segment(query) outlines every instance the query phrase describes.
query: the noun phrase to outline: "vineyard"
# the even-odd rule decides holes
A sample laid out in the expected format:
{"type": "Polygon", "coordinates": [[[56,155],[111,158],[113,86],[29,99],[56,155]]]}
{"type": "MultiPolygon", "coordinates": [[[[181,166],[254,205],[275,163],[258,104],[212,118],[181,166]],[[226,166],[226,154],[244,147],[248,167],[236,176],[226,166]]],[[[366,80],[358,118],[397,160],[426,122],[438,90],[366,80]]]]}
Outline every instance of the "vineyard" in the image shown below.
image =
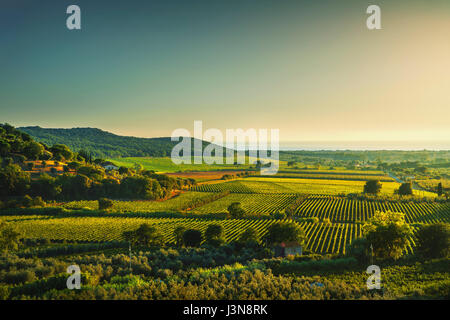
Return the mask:
{"type": "MultiPolygon", "coordinates": [[[[219,224],[223,226],[226,242],[236,240],[245,229],[251,227],[256,230],[260,238],[267,232],[267,228],[279,220],[269,219],[233,219],[221,220],[186,218],[114,218],[110,217],[100,218],[87,217],[73,218],[59,218],[36,216],[10,216],[6,219],[12,224],[27,238],[45,238],[55,240],[102,241],[123,240],[122,235],[124,231],[134,230],[144,223],[156,226],[161,230],[167,243],[174,243],[174,229],[179,226],[196,229],[204,232],[209,224],[219,224]]],[[[356,238],[362,235],[361,224],[341,223],[324,224],[319,223],[302,222],[298,223],[305,231],[307,238],[306,249],[316,253],[345,253],[345,247],[356,238]]],[[[411,253],[414,244],[412,240],[407,250],[411,253]]]]}
{"type": "Polygon", "coordinates": [[[227,212],[227,207],[234,202],[239,202],[248,215],[271,214],[284,209],[297,198],[295,194],[230,194],[230,195],[193,210],[193,213],[198,213],[204,214],[213,213],[223,213],[227,212]]]}
{"type": "MultiPolygon", "coordinates": [[[[184,192],[179,195],[164,201],[137,200],[131,201],[127,201],[113,200],[113,206],[110,211],[119,212],[132,212],[141,213],[164,212],[178,212],[187,206],[196,199],[205,197],[212,194],[201,192],[184,192]]],[[[92,201],[84,200],[82,201],[73,201],[61,204],[63,207],[69,209],[83,209],[85,208],[93,210],[98,209],[98,201],[92,201]]]]}
{"type": "Polygon", "coordinates": [[[303,217],[317,217],[320,219],[327,218],[334,222],[346,222],[365,221],[373,216],[376,211],[388,211],[401,212],[405,214],[405,218],[408,223],[427,223],[450,222],[450,204],[446,203],[430,203],[424,202],[418,203],[410,202],[370,201],[352,200],[340,197],[317,195],[308,197],[297,209],[296,214],[303,217]]]}
{"type": "MultiPolygon", "coordinates": [[[[202,192],[221,192],[227,190],[233,193],[306,193],[325,194],[354,193],[363,191],[364,182],[360,181],[329,180],[319,179],[302,179],[280,178],[259,178],[253,177],[251,178],[212,184],[206,184],[195,186],[190,190],[202,192]]],[[[384,191],[393,193],[394,189],[399,187],[397,183],[392,182],[390,183],[383,183],[383,187],[386,187],[384,191]]]]}
{"type": "MultiPolygon", "coordinates": [[[[219,183],[212,183],[199,185],[192,187],[191,191],[204,192],[218,192],[229,191],[232,193],[292,193],[321,194],[331,195],[355,193],[361,193],[364,187],[365,181],[338,180],[318,179],[283,178],[271,177],[251,177],[242,179],[219,183]]],[[[382,182],[381,194],[394,194],[394,191],[399,188],[400,184],[396,182],[382,182]]],[[[431,192],[414,190],[414,194],[430,197],[434,197],[437,195],[431,192]]]]}
{"type": "MultiPolygon", "coordinates": [[[[278,178],[288,178],[311,179],[341,180],[358,181],[365,181],[369,180],[374,179],[378,180],[382,182],[394,182],[395,180],[389,176],[383,175],[367,175],[345,174],[336,174],[326,173],[328,174],[318,173],[278,173],[273,177],[278,178]]],[[[269,175],[265,177],[270,178],[269,175]]],[[[265,178],[262,175],[261,178],[265,178]]]]}

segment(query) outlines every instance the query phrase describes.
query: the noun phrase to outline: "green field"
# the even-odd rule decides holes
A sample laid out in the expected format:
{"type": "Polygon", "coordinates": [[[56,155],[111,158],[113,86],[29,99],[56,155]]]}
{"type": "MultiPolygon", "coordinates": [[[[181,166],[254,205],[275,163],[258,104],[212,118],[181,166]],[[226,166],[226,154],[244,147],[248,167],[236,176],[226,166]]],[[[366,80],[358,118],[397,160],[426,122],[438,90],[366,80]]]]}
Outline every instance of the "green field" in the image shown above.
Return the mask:
{"type": "MultiPolygon", "coordinates": [[[[354,193],[362,193],[365,181],[337,180],[288,178],[264,177],[251,177],[222,183],[212,184],[206,184],[198,186],[192,188],[193,191],[212,192],[219,192],[227,190],[234,193],[295,193],[318,194],[327,194],[332,195],[354,193]]],[[[393,194],[395,189],[399,188],[400,184],[396,182],[382,182],[381,194],[393,194]]],[[[415,191],[416,194],[423,194],[427,196],[436,196],[433,193],[421,191],[415,191]]]]}
{"type": "MultiPolygon", "coordinates": [[[[129,201],[114,200],[111,211],[116,212],[132,212],[143,213],[166,212],[179,212],[183,206],[190,203],[194,199],[206,196],[209,193],[199,192],[183,192],[179,195],[164,201],[137,200],[129,201]]],[[[73,201],[62,204],[62,206],[68,209],[81,209],[85,208],[93,210],[98,209],[98,202],[96,201],[82,200],[84,201],[73,201]]]]}
{"type": "Polygon", "coordinates": [[[250,215],[264,215],[271,214],[284,209],[297,197],[293,194],[272,194],[268,195],[262,194],[240,194],[234,193],[225,197],[195,209],[192,213],[202,214],[217,213],[226,213],[229,205],[234,202],[238,202],[241,203],[243,209],[250,215]]]}
{"type": "Polygon", "coordinates": [[[376,211],[385,211],[401,212],[405,214],[405,218],[408,223],[427,223],[450,222],[450,205],[447,203],[443,204],[437,203],[428,203],[424,202],[420,203],[408,202],[403,203],[399,202],[381,201],[353,200],[340,197],[317,195],[308,197],[295,211],[300,217],[317,217],[320,219],[328,218],[333,222],[341,222],[364,221],[372,217],[376,211]]]}
{"type": "Polygon", "coordinates": [[[156,172],[164,173],[168,173],[188,171],[203,171],[226,170],[234,170],[247,169],[255,165],[249,164],[236,165],[232,164],[205,164],[207,163],[199,164],[193,164],[193,160],[191,164],[178,164],[173,163],[170,157],[124,157],[122,158],[113,158],[108,160],[113,162],[119,166],[132,167],[136,164],[140,164],[147,170],[153,170],[156,172]]]}
{"type": "MultiPolygon", "coordinates": [[[[219,224],[223,226],[225,235],[225,241],[229,242],[237,239],[246,228],[253,227],[261,238],[267,231],[268,226],[278,221],[274,219],[229,219],[223,220],[188,218],[154,218],[86,217],[70,218],[42,216],[9,216],[5,219],[13,225],[27,238],[76,241],[104,241],[123,240],[122,233],[137,228],[144,223],[156,226],[161,230],[167,243],[174,243],[174,229],[178,226],[196,229],[204,232],[209,224],[219,224]]],[[[336,223],[328,224],[303,222],[298,224],[306,231],[307,240],[306,248],[315,253],[345,253],[345,247],[356,238],[362,236],[360,224],[346,223],[336,223]]],[[[407,251],[412,252],[414,243],[412,240],[407,251]]]]}

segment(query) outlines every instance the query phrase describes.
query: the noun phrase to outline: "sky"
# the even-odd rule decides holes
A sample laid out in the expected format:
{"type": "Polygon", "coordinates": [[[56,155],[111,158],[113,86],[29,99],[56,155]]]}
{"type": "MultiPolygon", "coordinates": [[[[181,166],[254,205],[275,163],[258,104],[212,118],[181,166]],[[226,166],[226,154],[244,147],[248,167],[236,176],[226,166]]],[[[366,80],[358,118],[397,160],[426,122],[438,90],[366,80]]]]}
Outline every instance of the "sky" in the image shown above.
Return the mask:
{"type": "Polygon", "coordinates": [[[51,128],[96,127],[118,134],[145,137],[169,136],[177,127],[192,130],[195,119],[203,121],[203,128],[234,129],[280,129],[280,141],[450,141],[450,0],[413,1],[364,1],[204,0],[125,1],[75,0],[42,1],[1,0],[0,5],[0,121],[17,126],[37,125],[51,128]],[[81,30],[68,30],[66,26],[66,7],[76,3],[81,9],[81,30]],[[381,7],[381,30],[368,30],[366,9],[372,3],[381,7]]]}

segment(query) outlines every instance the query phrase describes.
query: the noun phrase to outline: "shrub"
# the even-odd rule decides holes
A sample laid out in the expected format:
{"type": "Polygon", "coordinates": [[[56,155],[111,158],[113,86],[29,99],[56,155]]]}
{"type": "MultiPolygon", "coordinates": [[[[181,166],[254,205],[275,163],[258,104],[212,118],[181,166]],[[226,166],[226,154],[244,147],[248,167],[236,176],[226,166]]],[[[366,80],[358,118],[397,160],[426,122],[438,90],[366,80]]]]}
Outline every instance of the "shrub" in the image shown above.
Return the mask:
{"type": "Polygon", "coordinates": [[[203,239],[202,234],[199,230],[191,229],[187,229],[183,234],[183,242],[186,246],[191,247],[198,247],[202,241],[203,239]]]}
{"type": "Polygon", "coordinates": [[[231,203],[229,207],[227,208],[229,217],[232,218],[243,218],[245,214],[245,210],[241,207],[241,203],[237,202],[233,202],[235,203],[231,203]]]}
{"type": "Polygon", "coordinates": [[[182,246],[183,244],[183,235],[186,230],[187,229],[183,226],[179,226],[175,228],[174,232],[175,238],[175,242],[177,246],[182,246]]]}
{"type": "Polygon", "coordinates": [[[294,223],[283,223],[279,222],[281,223],[276,223],[271,225],[268,229],[268,233],[264,236],[263,241],[268,245],[278,244],[284,242],[297,242],[301,245],[303,245],[306,239],[305,233],[303,229],[294,223]]]}
{"type": "Polygon", "coordinates": [[[408,244],[409,239],[412,235],[412,229],[406,222],[403,213],[387,211],[388,212],[381,212],[377,211],[371,219],[370,218],[363,227],[363,232],[368,242],[373,246],[373,250],[375,257],[382,259],[389,259],[387,258],[397,259],[401,257],[408,244]]]}
{"type": "Polygon", "coordinates": [[[213,240],[221,239],[223,236],[223,228],[221,225],[215,224],[210,224],[206,229],[205,234],[204,236],[206,241],[213,240]]]}
{"type": "Polygon", "coordinates": [[[98,201],[98,206],[99,210],[106,210],[114,206],[112,205],[114,204],[112,200],[105,198],[100,198],[98,201]]]}
{"type": "Polygon", "coordinates": [[[418,231],[416,235],[417,239],[417,251],[422,257],[427,258],[438,258],[445,257],[449,256],[450,252],[450,224],[446,223],[436,223],[438,224],[426,225],[421,227],[418,231]]]}
{"type": "Polygon", "coordinates": [[[401,195],[412,195],[413,193],[412,186],[411,182],[405,182],[407,183],[402,183],[398,190],[398,194],[401,195]]]}
{"type": "Polygon", "coordinates": [[[375,194],[376,194],[380,193],[382,186],[382,185],[379,180],[368,180],[364,186],[364,193],[375,194]]]}
{"type": "Polygon", "coordinates": [[[43,201],[42,197],[38,196],[36,196],[33,200],[33,206],[41,207],[45,207],[46,205],[47,204],[43,201]]]}
{"type": "Polygon", "coordinates": [[[22,206],[27,208],[32,206],[33,204],[33,200],[29,195],[25,195],[21,200],[21,202],[22,206]]]}
{"type": "Polygon", "coordinates": [[[351,244],[347,245],[347,249],[346,254],[347,255],[354,258],[361,264],[367,264],[369,261],[369,245],[367,239],[363,238],[358,238],[351,242],[351,244]]]}
{"type": "Polygon", "coordinates": [[[9,284],[20,284],[33,281],[36,280],[36,276],[35,276],[34,272],[27,270],[23,270],[21,271],[11,271],[6,273],[4,277],[4,281],[9,284]]]}

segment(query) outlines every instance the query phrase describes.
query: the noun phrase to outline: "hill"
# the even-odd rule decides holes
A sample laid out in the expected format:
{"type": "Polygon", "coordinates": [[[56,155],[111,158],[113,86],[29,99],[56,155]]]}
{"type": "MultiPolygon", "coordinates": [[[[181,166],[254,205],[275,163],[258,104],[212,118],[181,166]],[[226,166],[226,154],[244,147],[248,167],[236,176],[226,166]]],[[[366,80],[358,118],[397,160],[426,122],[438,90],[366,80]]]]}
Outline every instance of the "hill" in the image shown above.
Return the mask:
{"type": "MultiPolygon", "coordinates": [[[[105,158],[126,157],[144,157],[148,156],[155,157],[163,157],[170,156],[172,148],[179,142],[173,142],[170,137],[150,138],[141,138],[129,136],[121,136],[95,128],[72,128],[68,129],[54,128],[42,128],[38,126],[31,126],[27,127],[21,127],[17,129],[30,135],[37,141],[47,145],[64,144],[74,151],[85,150],[92,153],[93,156],[105,158]]],[[[206,145],[207,141],[202,143],[206,145]]]]}

